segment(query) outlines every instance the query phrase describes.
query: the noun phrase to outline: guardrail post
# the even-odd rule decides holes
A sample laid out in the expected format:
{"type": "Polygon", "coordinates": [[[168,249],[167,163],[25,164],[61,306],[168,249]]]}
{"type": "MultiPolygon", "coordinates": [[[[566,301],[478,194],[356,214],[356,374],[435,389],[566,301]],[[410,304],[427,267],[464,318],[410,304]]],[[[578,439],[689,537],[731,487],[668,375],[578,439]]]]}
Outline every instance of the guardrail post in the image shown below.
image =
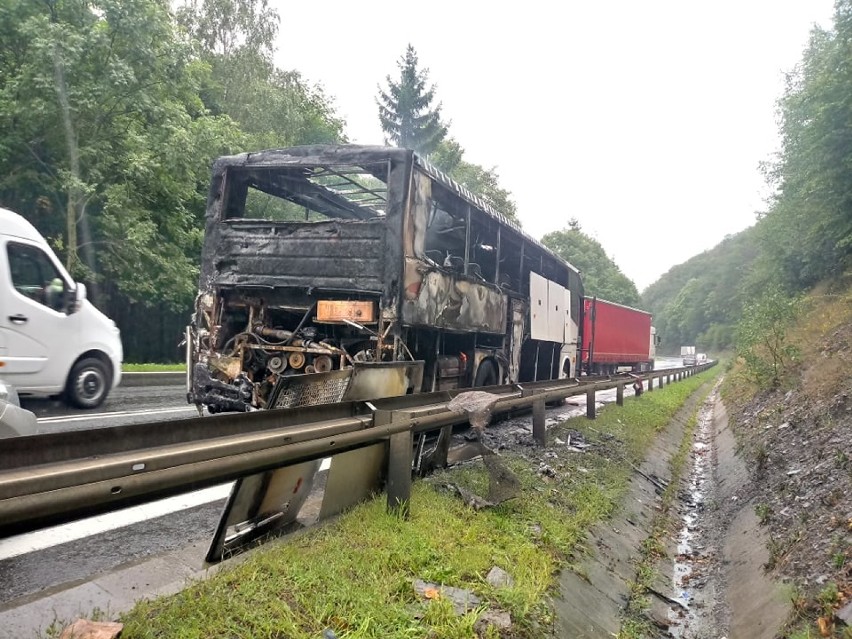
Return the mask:
{"type": "Polygon", "coordinates": [[[533,438],[536,443],[543,446],[546,444],[545,411],[545,402],[543,397],[533,402],[533,438]]]}
{"type": "Polygon", "coordinates": [[[586,391],[587,415],[587,419],[596,419],[595,393],[595,389],[592,388],[586,391]]]}
{"type": "MultiPolygon", "coordinates": [[[[411,430],[407,430],[390,435],[388,451],[387,480],[387,507],[389,511],[397,514],[401,517],[407,519],[410,514],[410,503],[412,482],[413,434],[411,430]]],[[[392,412],[385,410],[376,410],[374,414],[374,426],[389,425],[392,421],[392,412]]]]}
{"type": "Polygon", "coordinates": [[[624,403],[624,383],[619,383],[616,388],[617,392],[616,395],[616,401],[617,405],[622,406],[624,403]]]}
{"type": "Polygon", "coordinates": [[[646,389],[650,392],[653,391],[654,381],[654,376],[650,375],[648,379],[648,389],[646,389]]]}

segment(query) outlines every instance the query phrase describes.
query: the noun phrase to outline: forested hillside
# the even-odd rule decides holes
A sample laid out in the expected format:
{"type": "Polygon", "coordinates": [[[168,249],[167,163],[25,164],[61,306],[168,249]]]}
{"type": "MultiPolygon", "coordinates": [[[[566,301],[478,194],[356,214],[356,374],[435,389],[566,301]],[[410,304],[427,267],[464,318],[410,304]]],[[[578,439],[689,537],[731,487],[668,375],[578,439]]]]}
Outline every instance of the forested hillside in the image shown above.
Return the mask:
{"type": "Polygon", "coordinates": [[[759,250],[756,239],[756,228],[752,228],[729,237],[712,249],[696,256],[684,263],[674,267],[642,293],[642,305],[653,313],[657,334],[661,336],[663,351],[677,353],[681,344],[699,344],[702,350],[717,351],[730,347],[734,334],[734,327],[740,318],[744,299],[755,292],[751,289],[758,284],[751,275],[759,250]]]}
{"type": "Polygon", "coordinates": [[[782,150],[776,160],[766,166],[767,177],[775,192],[766,212],[760,213],[754,226],[721,242],[718,246],[675,267],[642,293],[643,305],[653,312],[664,349],[671,352],[681,344],[697,344],[700,350],[718,351],[735,345],[736,327],[746,307],[756,308],[780,294],[790,299],[820,281],[835,279],[852,267],[852,127],[852,100],[852,1],[842,0],[836,3],[834,29],[815,28],[801,61],[787,76],[786,89],[778,104],[781,117],[782,150]]]}

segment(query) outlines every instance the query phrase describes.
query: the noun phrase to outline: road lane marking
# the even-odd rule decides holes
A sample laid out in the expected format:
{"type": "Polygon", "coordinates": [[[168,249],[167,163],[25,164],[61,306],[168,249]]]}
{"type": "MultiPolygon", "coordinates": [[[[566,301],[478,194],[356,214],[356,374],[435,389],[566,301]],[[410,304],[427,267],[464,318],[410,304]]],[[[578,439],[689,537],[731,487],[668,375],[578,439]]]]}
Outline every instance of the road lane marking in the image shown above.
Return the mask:
{"type": "Polygon", "coordinates": [[[139,505],[81,520],[7,538],[0,540],[0,560],[3,560],[116,529],[168,514],[226,498],[233,484],[229,483],[164,499],[147,504],[139,505]]]}
{"type": "Polygon", "coordinates": [[[150,414],[151,415],[182,412],[192,412],[197,414],[197,409],[192,406],[167,409],[146,409],[131,411],[115,411],[111,412],[81,415],[65,416],[54,416],[39,418],[37,423],[52,423],[65,422],[88,421],[98,419],[106,419],[110,418],[134,416],[150,414]]]}

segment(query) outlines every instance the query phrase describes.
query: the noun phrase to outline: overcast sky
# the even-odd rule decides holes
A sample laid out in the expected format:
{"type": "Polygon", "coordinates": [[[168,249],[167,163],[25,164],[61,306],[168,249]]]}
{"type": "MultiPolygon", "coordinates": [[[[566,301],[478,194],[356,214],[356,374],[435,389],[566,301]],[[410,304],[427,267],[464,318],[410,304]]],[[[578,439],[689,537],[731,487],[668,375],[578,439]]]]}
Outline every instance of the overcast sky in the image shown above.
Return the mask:
{"type": "Polygon", "coordinates": [[[276,62],[281,68],[297,70],[332,96],[352,143],[383,144],[374,97],[387,74],[398,75],[397,61],[411,42],[436,89],[452,134],[466,151],[466,160],[498,169],[502,186],[513,193],[525,231],[535,237],[563,228],[575,216],[641,290],[671,268],[752,224],[768,192],[758,166],[778,149],[776,101],[783,91],[783,74],[799,61],[813,23],[831,26],[832,0],[721,0],[711,3],[684,0],[583,2],[364,2],[329,0],[320,3],[271,0],[282,17],[276,62]]]}

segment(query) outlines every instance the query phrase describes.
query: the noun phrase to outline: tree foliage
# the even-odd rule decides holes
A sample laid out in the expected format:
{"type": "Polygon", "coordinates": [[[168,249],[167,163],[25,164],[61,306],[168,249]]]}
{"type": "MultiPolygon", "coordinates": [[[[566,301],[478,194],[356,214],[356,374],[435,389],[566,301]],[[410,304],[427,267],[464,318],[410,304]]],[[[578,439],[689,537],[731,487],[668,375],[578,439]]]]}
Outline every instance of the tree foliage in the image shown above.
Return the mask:
{"type": "Polygon", "coordinates": [[[600,243],[583,232],[577,220],[571,220],[567,228],[546,234],[542,239],[542,243],[580,270],[586,295],[590,297],[595,296],[614,302],[630,306],[639,306],[640,300],[637,289],[634,283],[622,273],[618,266],[608,256],[600,243]]]}
{"type": "Polygon", "coordinates": [[[727,238],[717,246],[671,269],[642,293],[642,304],[654,314],[655,325],[664,350],[677,354],[680,345],[695,344],[703,351],[720,351],[733,346],[734,328],[739,319],[743,303],[758,286],[755,266],[759,253],[755,227],[727,238]]]}
{"type": "Polygon", "coordinates": [[[830,30],[815,28],[802,60],[787,77],[785,92],[779,103],[781,118],[782,150],[777,162],[770,168],[768,175],[777,192],[769,212],[760,225],[763,245],[785,285],[798,289],[809,286],[826,277],[836,277],[852,266],[852,126],[852,37],[852,1],[838,0],[835,7],[834,28],[830,30]]]}
{"type": "Polygon", "coordinates": [[[754,299],[744,304],[742,318],[738,324],[736,336],[737,354],[745,362],[745,373],[761,387],[771,387],[779,385],[790,364],[795,361],[798,354],[796,347],[787,341],[787,329],[798,313],[799,300],[777,286],[773,286],[754,299]]]}
{"type": "Polygon", "coordinates": [[[337,141],[342,136],[342,123],[322,92],[304,83],[297,73],[275,69],[270,60],[277,19],[265,0],[203,0],[184,5],[179,22],[163,0],[9,0],[0,6],[0,204],[21,213],[37,226],[69,264],[74,276],[87,282],[94,301],[122,322],[122,329],[144,331],[149,321],[145,311],[124,314],[127,305],[186,315],[195,294],[210,164],[219,155],[268,146],[337,141]]]}
{"type": "Polygon", "coordinates": [[[131,299],[163,299],[176,304],[192,294],[200,239],[198,183],[206,178],[210,157],[235,146],[240,138],[228,119],[206,114],[195,91],[199,69],[180,40],[164,4],[155,0],[101,0],[98,4],[81,0],[57,0],[41,3],[17,2],[3,8],[16,19],[3,21],[15,46],[15,54],[5,58],[0,83],[0,172],[0,200],[23,213],[57,241],[73,271],[95,284],[110,280],[131,299]],[[76,260],[78,248],[86,258],[84,269],[76,260]]]}
{"type": "Polygon", "coordinates": [[[506,217],[519,223],[516,204],[512,197],[511,192],[501,187],[499,183],[499,177],[495,167],[487,169],[479,165],[467,162],[463,159],[464,150],[454,138],[448,138],[440,142],[430,157],[430,161],[438,168],[482,198],[497,211],[506,217]]]}
{"type": "Polygon", "coordinates": [[[334,111],[331,101],[320,88],[306,83],[297,71],[286,71],[276,68],[272,61],[275,39],[278,33],[279,17],[266,0],[186,0],[177,10],[177,20],[190,37],[195,55],[207,65],[209,71],[202,79],[199,94],[206,109],[212,114],[226,115],[236,122],[245,135],[244,144],[246,149],[257,149],[339,142],[343,137],[343,122],[334,111]]]}
{"type": "Polygon", "coordinates": [[[399,76],[395,81],[389,74],[386,78],[387,92],[379,86],[379,94],[376,100],[378,106],[381,125],[390,142],[400,147],[412,149],[423,155],[428,155],[434,151],[447,134],[447,125],[441,121],[441,103],[432,106],[435,96],[435,85],[427,88],[428,76],[428,69],[418,67],[418,57],[413,47],[409,44],[404,55],[398,60],[399,76]]]}

